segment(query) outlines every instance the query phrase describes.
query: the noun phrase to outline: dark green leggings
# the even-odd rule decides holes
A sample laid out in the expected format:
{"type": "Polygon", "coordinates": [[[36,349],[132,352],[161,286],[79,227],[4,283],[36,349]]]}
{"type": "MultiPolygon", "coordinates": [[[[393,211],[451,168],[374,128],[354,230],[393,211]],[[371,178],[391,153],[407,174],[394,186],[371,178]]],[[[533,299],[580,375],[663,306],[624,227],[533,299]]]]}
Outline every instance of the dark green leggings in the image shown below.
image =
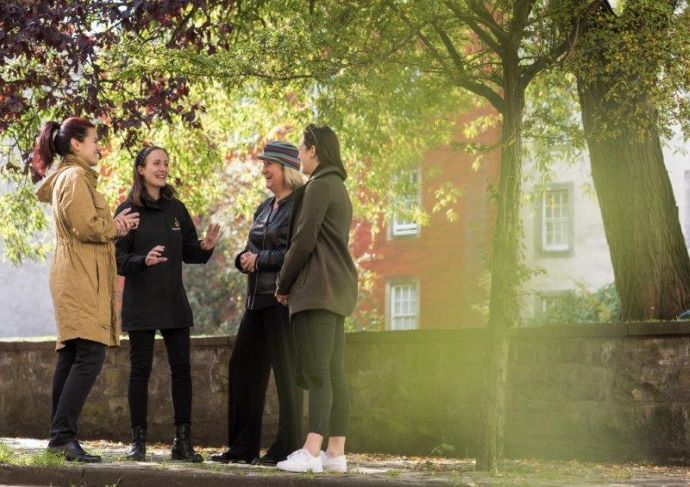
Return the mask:
{"type": "Polygon", "coordinates": [[[293,315],[292,320],[298,371],[298,382],[300,386],[309,390],[309,432],[327,436],[346,436],[350,402],[344,366],[344,348],[345,338],[343,317],[325,310],[306,310],[293,315]]]}

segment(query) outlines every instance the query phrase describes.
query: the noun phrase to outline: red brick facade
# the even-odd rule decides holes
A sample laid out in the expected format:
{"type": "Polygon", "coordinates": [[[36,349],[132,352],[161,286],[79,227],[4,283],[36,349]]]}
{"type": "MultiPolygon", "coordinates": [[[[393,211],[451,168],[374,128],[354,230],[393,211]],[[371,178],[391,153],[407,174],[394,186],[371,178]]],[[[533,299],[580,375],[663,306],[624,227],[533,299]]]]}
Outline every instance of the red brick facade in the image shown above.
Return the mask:
{"type": "MultiPolygon", "coordinates": [[[[429,224],[420,228],[416,236],[391,237],[390,221],[385,223],[372,245],[375,259],[362,265],[375,273],[375,287],[369,303],[363,303],[364,307],[375,307],[386,328],[390,327],[391,319],[387,296],[390,283],[407,278],[418,284],[418,313],[415,325],[420,328],[457,328],[482,326],[486,318],[480,310],[487,299],[488,285],[484,255],[490,250],[494,208],[490,201],[489,185],[496,185],[499,172],[500,158],[498,151],[485,154],[477,171],[472,168],[474,157],[456,148],[449,146],[427,152],[421,165],[421,201],[424,211],[430,215],[429,224]],[[435,200],[435,190],[448,181],[463,192],[453,207],[458,218],[451,223],[443,212],[431,213],[435,200]]],[[[360,249],[370,243],[369,225],[359,224],[355,233],[353,247],[360,249]]],[[[476,141],[485,144],[495,144],[500,136],[500,129],[494,128],[481,135],[476,141]]],[[[488,110],[480,110],[467,115],[460,120],[454,137],[456,141],[462,141],[462,123],[474,117],[488,114],[488,110]]]]}

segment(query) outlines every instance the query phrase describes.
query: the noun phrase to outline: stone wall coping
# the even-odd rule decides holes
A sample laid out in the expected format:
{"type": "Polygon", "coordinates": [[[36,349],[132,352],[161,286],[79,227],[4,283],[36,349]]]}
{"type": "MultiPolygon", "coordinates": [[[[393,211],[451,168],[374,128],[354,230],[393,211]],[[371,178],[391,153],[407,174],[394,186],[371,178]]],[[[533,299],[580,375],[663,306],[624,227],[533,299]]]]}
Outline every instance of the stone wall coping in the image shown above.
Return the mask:
{"type": "Polygon", "coordinates": [[[351,343],[360,343],[364,342],[377,343],[423,342],[462,342],[480,340],[486,340],[486,330],[483,328],[476,327],[474,328],[450,329],[428,329],[396,331],[391,330],[381,331],[367,331],[346,333],[346,342],[351,343]]]}
{"type": "MultiPolygon", "coordinates": [[[[654,322],[607,323],[549,326],[516,328],[514,332],[516,339],[608,337],[637,337],[672,336],[685,337],[690,336],[690,322],[684,321],[654,322]]],[[[373,343],[438,342],[437,343],[479,341],[487,339],[486,328],[474,327],[472,328],[390,331],[368,331],[348,333],[346,339],[348,343],[373,343]]],[[[55,347],[55,337],[37,337],[33,338],[20,338],[0,339],[0,351],[31,350],[51,349],[55,347]]],[[[199,336],[192,339],[193,347],[230,347],[234,344],[235,336],[199,336]]],[[[161,337],[157,337],[156,348],[164,347],[161,337]]],[[[128,346],[128,340],[125,336],[122,340],[122,346],[128,346]]]]}
{"type": "MultiPolygon", "coordinates": [[[[531,327],[522,327],[514,329],[514,336],[518,339],[543,338],[625,337],[680,336],[690,336],[690,321],[660,321],[658,322],[602,323],[531,327]]],[[[404,342],[461,342],[479,340],[486,340],[487,332],[485,328],[473,327],[468,328],[440,330],[442,329],[393,331],[389,330],[384,333],[376,331],[347,333],[347,342],[383,342],[387,343],[404,342]]]]}
{"type": "Polygon", "coordinates": [[[517,338],[574,338],[597,337],[623,337],[690,336],[690,322],[684,321],[659,321],[653,322],[606,323],[550,326],[539,327],[519,328],[514,331],[517,338]]]}
{"type": "MultiPolygon", "coordinates": [[[[5,351],[28,350],[36,350],[55,349],[56,337],[39,337],[23,338],[8,338],[0,339],[0,352],[5,351]]],[[[229,347],[233,345],[235,340],[235,336],[229,336],[200,336],[192,337],[192,343],[195,348],[206,347],[213,348],[226,346],[229,347]]],[[[155,348],[158,349],[164,348],[163,337],[156,336],[155,348]]],[[[121,347],[128,347],[129,340],[126,336],[121,339],[121,347]]]]}

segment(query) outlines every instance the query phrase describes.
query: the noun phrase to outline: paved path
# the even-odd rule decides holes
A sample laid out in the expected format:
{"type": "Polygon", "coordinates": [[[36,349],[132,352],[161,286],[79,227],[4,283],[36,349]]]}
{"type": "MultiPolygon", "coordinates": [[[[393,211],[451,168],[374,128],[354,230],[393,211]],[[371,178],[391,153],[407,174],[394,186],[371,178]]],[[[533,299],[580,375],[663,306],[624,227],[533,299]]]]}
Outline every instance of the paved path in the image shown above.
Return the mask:
{"type": "MultiPolygon", "coordinates": [[[[346,474],[292,474],[280,472],[273,468],[244,465],[223,465],[208,461],[194,465],[169,460],[169,447],[165,445],[149,445],[149,462],[128,462],[123,459],[129,445],[106,442],[83,442],[86,450],[102,454],[104,463],[91,465],[67,464],[63,465],[47,464],[42,458],[47,442],[43,440],[10,438],[0,438],[0,442],[14,450],[9,464],[0,464],[0,487],[7,485],[72,485],[84,487],[106,486],[131,487],[147,486],[178,487],[193,485],[212,487],[221,485],[279,487],[315,485],[382,487],[423,485],[490,486],[591,486],[596,485],[613,487],[634,486],[690,486],[690,467],[663,467],[640,465],[617,465],[517,460],[506,461],[498,477],[476,471],[473,460],[372,455],[349,455],[351,470],[346,474]]],[[[198,448],[205,458],[219,449],[198,448]]]]}

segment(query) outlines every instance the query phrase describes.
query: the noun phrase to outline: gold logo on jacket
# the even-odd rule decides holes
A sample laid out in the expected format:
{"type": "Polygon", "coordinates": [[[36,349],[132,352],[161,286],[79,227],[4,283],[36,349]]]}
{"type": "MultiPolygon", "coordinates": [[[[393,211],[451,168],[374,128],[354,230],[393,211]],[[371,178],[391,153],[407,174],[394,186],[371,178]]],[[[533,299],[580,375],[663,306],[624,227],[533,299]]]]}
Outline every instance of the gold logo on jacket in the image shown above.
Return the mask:
{"type": "Polygon", "coordinates": [[[172,230],[176,230],[179,231],[181,229],[180,224],[177,218],[175,216],[175,218],[172,230]]]}

